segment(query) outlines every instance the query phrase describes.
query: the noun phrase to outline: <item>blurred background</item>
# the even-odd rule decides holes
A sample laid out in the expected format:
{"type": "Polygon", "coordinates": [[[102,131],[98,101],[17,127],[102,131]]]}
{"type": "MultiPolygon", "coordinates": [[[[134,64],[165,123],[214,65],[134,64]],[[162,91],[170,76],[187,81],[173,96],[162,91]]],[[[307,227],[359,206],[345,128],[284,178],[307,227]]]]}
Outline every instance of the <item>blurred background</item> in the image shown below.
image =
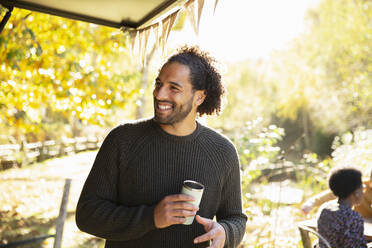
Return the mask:
{"type": "MultiPolygon", "coordinates": [[[[169,37],[165,51],[149,42],[145,62],[141,62],[131,45],[127,34],[115,29],[20,9],[15,9],[0,38],[0,244],[55,232],[55,219],[58,214],[65,178],[72,178],[67,217],[64,229],[63,247],[104,247],[101,239],[79,232],[74,221],[74,209],[83,183],[90,169],[100,144],[108,131],[117,125],[135,119],[151,117],[153,113],[152,96],[153,83],[165,58],[184,44],[195,44],[208,51],[219,60],[227,91],[223,112],[218,116],[200,118],[200,122],[218,130],[232,139],[239,151],[242,173],[244,209],[249,219],[242,247],[303,247],[295,222],[314,216],[316,209],[306,216],[299,208],[305,199],[327,188],[326,178],[330,168],[341,164],[359,166],[368,178],[372,165],[372,2],[367,0],[264,0],[258,1],[236,0],[220,0],[215,10],[213,1],[206,1],[197,35],[185,12],[180,13],[169,37]]],[[[25,247],[52,247],[53,240],[47,239],[41,242],[30,244],[25,247]]],[[[5,15],[6,9],[0,7],[0,18],[5,15]]]]}

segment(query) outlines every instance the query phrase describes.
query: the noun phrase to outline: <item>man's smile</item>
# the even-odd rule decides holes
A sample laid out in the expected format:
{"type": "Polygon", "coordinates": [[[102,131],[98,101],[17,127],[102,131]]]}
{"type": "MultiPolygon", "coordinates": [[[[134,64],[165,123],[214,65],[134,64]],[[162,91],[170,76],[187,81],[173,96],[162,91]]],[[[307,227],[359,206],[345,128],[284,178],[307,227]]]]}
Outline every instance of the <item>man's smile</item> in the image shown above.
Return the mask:
{"type": "Polygon", "coordinates": [[[162,102],[156,101],[156,104],[155,104],[158,111],[162,112],[166,112],[172,110],[173,108],[173,104],[165,102],[162,102]]]}

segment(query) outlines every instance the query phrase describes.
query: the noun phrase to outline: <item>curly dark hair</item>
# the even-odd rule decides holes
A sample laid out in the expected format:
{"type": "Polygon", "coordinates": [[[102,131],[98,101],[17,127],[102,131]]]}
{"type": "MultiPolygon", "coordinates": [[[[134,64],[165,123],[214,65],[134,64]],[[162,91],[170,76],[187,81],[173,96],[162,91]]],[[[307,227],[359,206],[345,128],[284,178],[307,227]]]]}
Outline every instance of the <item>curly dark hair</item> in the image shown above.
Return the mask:
{"type": "Polygon", "coordinates": [[[187,66],[190,70],[190,80],[193,86],[193,90],[205,90],[206,97],[203,103],[198,107],[197,111],[201,117],[204,114],[210,115],[214,113],[219,114],[221,111],[221,107],[222,97],[225,92],[222,82],[222,78],[220,74],[215,66],[216,60],[212,57],[206,52],[200,50],[198,46],[183,46],[178,50],[176,54],[170,57],[165,64],[176,62],[187,66]]]}
{"type": "Polygon", "coordinates": [[[330,173],[328,181],[329,187],[335,196],[339,197],[340,199],[344,199],[348,197],[350,195],[356,190],[362,186],[362,174],[360,170],[354,167],[335,167],[330,173]]]}

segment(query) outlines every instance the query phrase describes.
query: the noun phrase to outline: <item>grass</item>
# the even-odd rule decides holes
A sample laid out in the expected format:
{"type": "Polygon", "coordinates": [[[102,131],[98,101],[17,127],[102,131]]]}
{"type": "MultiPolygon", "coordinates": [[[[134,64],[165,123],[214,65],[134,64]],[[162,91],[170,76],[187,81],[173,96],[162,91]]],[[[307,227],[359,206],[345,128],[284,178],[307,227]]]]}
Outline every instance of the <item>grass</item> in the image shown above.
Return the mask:
{"type": "MultiPolygon", "coordinates": [[[[0,186],[1,190],[0,199],[0,218],[1,222],[0,229],[0,244],[5,244],[14,241],[22,240],[37,236],[55,233],[55,222],[58,215],[61,200],[65,178],[70,178],[72,179],[67,210],[67,216],[64,228],[62,246],[67,248],[74,247],[103,247],[103,242],[102,240],[79,231],[75,223],[75,209],[81,189],[90,169],[97,152],[84,152],[67,157],[63,157],[49,160],[22,168],[14,168],[0,172],[0,186]]],[[[36,247],[41,248],[53,247],[54,238],[50,238],[40,243],[36,243],[23,247],[36,247]]]]}
{"type": "Polygon", "coordinates": [[[300,210],[300,206],[302,198],[302,191],[298,187],[296,183],[289,183],[288,182],[252,185],[246,190],[251,193],[244,192],[244,206],[248,219],[246,227],[246,233],[243,242],[245,248],[285,248],[302,247],[300,236],[296,223],[301,220],[307,218],[300,210]]]}

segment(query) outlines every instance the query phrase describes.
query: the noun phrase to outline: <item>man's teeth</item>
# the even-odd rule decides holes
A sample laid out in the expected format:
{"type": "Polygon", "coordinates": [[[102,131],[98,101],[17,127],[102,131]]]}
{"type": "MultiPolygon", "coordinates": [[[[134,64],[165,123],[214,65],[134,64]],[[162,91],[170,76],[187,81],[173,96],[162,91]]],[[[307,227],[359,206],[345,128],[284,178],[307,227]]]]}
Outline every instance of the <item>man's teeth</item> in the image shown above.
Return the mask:
{"type": "Polygon", "coordinates": [[[167,110],[171,109],[171,106],[158,105],[159,109],[162,110],[167,110]]]}

